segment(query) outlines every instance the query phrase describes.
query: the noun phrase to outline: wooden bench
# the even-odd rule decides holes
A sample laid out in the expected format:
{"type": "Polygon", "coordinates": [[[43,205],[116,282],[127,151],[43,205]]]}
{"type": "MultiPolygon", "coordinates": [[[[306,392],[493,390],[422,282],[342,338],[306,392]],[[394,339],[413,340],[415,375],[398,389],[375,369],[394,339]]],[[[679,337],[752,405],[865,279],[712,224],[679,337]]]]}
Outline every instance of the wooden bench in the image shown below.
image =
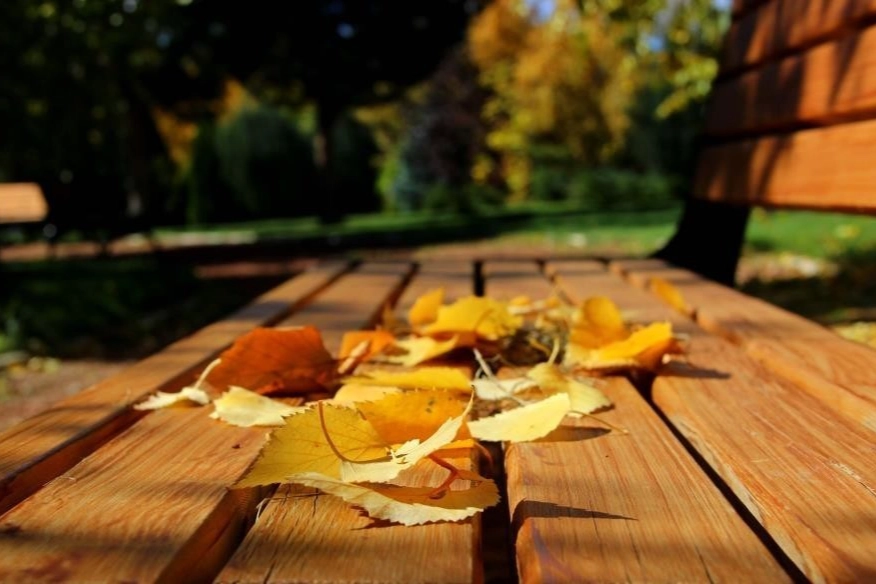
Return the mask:
{"type": "Polygon", "coordinates": [[[31,183],[9,183],[0,185],[0,228],[19,227],[40,224],[45,220],[48,214],[48,206],[38,185],[31,183]]]}
{"type": "Polygon", "coordinates": [[[619,261],[475,261],[448,263],[371,262],[317,265],[234,314],[0,435],[0,581],[440,582],[519,581],[869,582],[876,578],[876,351],[844,340],[815,324],[714,282],[731,280],[749,204],[874,210],[876,199],[863,187],[876,184],[876,165],[866,163],[869,117],[865,42],[876,7],[871,0],[749,0],[736,5],[728,46],[708,128],[714,140],[705,149],[694,193],[703,197],[688,208],[677,236],[661,255],[684,267],[658,259],[619,261]],[[600,417],[630,433],[608,432],[591,420],[569,422],[551,440],[507,445],[496,463],[504,472],[507,510],[462,522],[406,527],[376,523],[330,496],[302,497],[295,489],[229,491],[263,444],[265,430],[226,427],[193,408],[140,413],[130,406],[156,390],[173,391],[186,385],[221,350],[252,327],[310,323],[321,329],[330,349],[337,350],[343,331],[373,325],[386,303],[404,310],[419,293],[441,285],[451,299],[480,291],[495,297],[544,296],[557,287],[573,298],[609,295],[636,321],[668,320],[689,338],[687,364],[669,367],[655,378],[617,376],[604,387],[616,407],[600,417]],[[655,276],[672,283],[685,300],[670,307],[653,284],[655,276]],[[845,67],[816,65],[828,56],[846,55],[845,67]],[[840,76],[839,90],[824,92],[840,76]],[[832,154],[813,150],[818,142],[832,154]]]}

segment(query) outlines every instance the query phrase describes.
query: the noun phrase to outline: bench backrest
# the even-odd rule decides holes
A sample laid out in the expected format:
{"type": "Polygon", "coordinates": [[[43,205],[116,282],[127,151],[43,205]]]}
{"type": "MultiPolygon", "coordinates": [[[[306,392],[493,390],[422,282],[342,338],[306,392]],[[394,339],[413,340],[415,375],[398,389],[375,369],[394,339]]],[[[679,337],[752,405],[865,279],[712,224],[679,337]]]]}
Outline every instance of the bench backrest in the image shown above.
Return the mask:
{"type": "Polygon", "coordinates": [[[802,208],[876,213],[876,61],[876,0],[736,0],[705,127],[705,139],[693,188],[693,196],[712,201],[772,207],[802,208]]]}
{"type": "Polygon", "coordinates": [[[39,186],[33,183],[10,183],[8,184],[0,184],[0,224],[21,223],[30,223],[42,221],[46,218],[48,211],[48,206],[39,186]]]}

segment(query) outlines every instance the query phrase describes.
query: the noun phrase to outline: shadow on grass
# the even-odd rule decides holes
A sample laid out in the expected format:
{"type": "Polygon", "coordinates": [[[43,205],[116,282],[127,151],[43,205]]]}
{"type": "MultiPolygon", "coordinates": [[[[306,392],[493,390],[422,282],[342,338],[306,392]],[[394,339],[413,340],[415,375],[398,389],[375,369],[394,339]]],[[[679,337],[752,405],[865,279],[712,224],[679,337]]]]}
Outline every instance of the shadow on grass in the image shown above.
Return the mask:
{"type": "Polygon", "coordinates": [[[141,358],[211,322],[217,320],[289,276],[274,274],[264,275],[252,274],[239,278],[223,278],[221,283],[196,273],[194,264],[150,257],[51,261],[3,265],[0,292],[0,329],[7,337],[7,345],[35,353],[70,358],[134,359],[141,358]]]}
{"type": "Polygon", "coordinates": [[[768,279],[756,278],[742,285],[741,291],[763,299],[826,325],[838,324],[862,320],[876,320],[876,252],[876,246],[863,249],[848,250],[829,258],[837,267],[836,273],[780,279],[768,279]]]}

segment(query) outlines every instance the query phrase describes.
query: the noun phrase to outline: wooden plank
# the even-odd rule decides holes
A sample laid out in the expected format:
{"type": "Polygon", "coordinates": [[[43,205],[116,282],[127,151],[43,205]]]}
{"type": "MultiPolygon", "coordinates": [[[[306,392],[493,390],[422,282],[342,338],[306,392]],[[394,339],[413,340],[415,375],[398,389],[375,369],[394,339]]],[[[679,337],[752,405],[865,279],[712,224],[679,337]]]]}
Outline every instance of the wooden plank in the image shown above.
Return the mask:
{"type": "Polygon", "coordinates": [[[35,222],[43,220],[48,212],[48,206],[38,185],[33,183],[8,183],[0,185],[0,224],[9,223],[35,222]]]}
{"type": "Polygon", "coordinates": [[[739,141],[703,149],[693,187],[694,196],[708,200],[739,204],[876,213],[876,199],[872,195],[872,185],[876,183],[876,167],[873,163],[871,153],[876,150],[876,121],[872,120],[755,139],[739,141]]]}
{"type": "MultiPolygon", "coordinates": [[[[476,543],[479,539],[480,521],[477,517],[464,522],[435,524],[407,527],[376,522],[335,497],[321,496],[315,499],[304,489],[282,487],[274,498],[266,507],[237,552],[218,578],[219,582],[303,582],[317,579],[321,582],[468,582],[481,580],[481,563],[476,543]],[[311,522],[301,517],[314,518],[311,522]]],[[[399,301],[400,307],[409,307],[417,295],[443,285],[448,299],[473,293],[473,266],[469,263],[424,265],[399,301]]],[[[434,467],[417,473],[413,480],[426,484],[439,484],[447,472],[434,467]]],[[[456,464],[470,464],[470,460],[453,459],[456,464]]]]}
{"type": "Polygon", "coordinates": [[[824,125],[876,116],[876,25],[857,33],[848,35],[839,40],[819,45],[801,54],[797,54],[728,80],[716,83],[713,89],[705,130],[708,135],[717,136],[792,129],[804,125],[824,125]]]}
{"type": "MultiPolygon", "coordinates": [[[[267,434],[263,428],[235,428],[210,419],[206,408],[162,410],[151,414],[2,517],[0,524],[0,581],[110,580],[115,581],[204,581],[212,578],[230,556],[259,500],[259,492],[231,492],[227,488],[238,479],[257,454],[267,434]]],[[[344,277],[293,317],[292,323],[318,325],[329,347],[336,348],[347,325],[358,316],[358,326],[369,324],[367,320],[384,299],[391,298],[408,270],[405,264],[370,271],[366,268],[344,277]],[[351,299],[350,289],[361,292],[351,299]]]]}
{"type": "Polygon", "coordinates": [[[346,264],[329,263],[307,272],[268,292],[229,317],[177,342],[119,374],[101,382],[0,434],[0,514],[28,496],[46,482],[60,475],[111,437],[136,421],[142,414],[131,409],[132,405],[155,391],[175,391],[193,380],[197,372],[237,337],[257,326],[272,324],[284,317],[299,303],[303,302],[346,269],[346,264]]]}
{"type": "Polygon", "coordinates": [[[815,581],[869,581],[876,570],[876,481],[876,433],[849,423],[793,383],[781,380],[728,341],[703,331],[684,317],[658,304],[646,293],[626,285],[628,295],[623,307],[639,311],[640,318],[669,320],[690,336],[687,367],[673,367],[656,378],[651,389],[653,402],[723,480],[780,547],[807,577],[815,581]]]}
{"type": "Polygon", "coordinates": [[[766,368],[787,379],[823,402],[828,407],[872,430],[876,430],[876,384],[871,373],[876,369],[876,351],[863,345],[846,340],[820,325],[770,304],[707,280],[691,272],[671,266],[658,260],[626,260],[614,262],[613,267],[637,285],[646,289],[652,277],[662,278],[673,284],[682,294],[695,313],[698,324],[707,330],[721,336],[742,347],[766,368]]]}
{"type": "MultiPolygon", "coordinates": [[[[605,433],[604,428],[588,420],[565,423],[557,439],[507,445],[505,460],[521,582],[585,580],[589,582],[646,581],[788,581],[788,577],[686,451],[626,379],[613,377],[603,387],[616,406],[599,417],[614,425],[627,428],[631,434],[605,433]]],[[[594,294],[607,294],[624,302],[615,278],[596,262],[556,263],[562,287],[569,295],[581,298],[594,294]]],[[[538,298],[548,295],[550,287],[531,265],[513,266],[487,264],[487,293],[509,297],[523,293],[538,298]]]]}
{"type": "Polygon", "coordinates": [[[733,23],[727,35],[721,60],[722,75],[726,75],[745,67],[751,67],[770,59],[777,58],[827,40],[838,38],[876,15],[876,0],[774,0],[762,4],[756,9],[750,11],[733,23]]]}

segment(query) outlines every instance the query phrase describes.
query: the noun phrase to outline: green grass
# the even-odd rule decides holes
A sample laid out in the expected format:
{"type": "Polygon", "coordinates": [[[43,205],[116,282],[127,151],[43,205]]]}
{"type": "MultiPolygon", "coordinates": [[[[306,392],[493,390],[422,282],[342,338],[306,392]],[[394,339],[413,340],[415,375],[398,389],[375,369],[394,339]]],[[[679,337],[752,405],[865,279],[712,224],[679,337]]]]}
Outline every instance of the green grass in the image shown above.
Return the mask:
{"type": "Polygon", "coordinates": [[[835,213],[796,211],[778,211],[770,212],[758,210],[753,213],[746,235],[746,251],[750,253],[763,252],[787,252],[825,259],[839,259],[849,256],[876,252],[876,217],[835,213]]]}

